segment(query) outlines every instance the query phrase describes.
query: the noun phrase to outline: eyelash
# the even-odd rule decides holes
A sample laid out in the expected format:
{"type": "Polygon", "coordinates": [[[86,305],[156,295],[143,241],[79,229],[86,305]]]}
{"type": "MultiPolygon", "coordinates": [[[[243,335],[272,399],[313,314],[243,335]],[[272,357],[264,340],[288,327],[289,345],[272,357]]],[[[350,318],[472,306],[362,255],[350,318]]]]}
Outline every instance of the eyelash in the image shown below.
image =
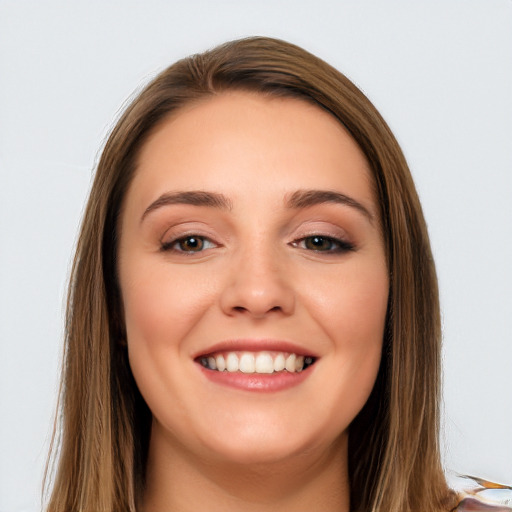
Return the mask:
{"type": "Polygon", "coordinates": [[[329,236],[321,235],[311,235],[292,242],[291,246],[318,253],[340,254],[355,250],[355,246],[348,241],[329,236]],[[312,243],[319,243],[326,242],[329,244],[329,248],[325,250],[308,247],[306,245],[308,241],[314,241],[314,240],[318,241],[312,243]]]}
{"type": "Polygon", "coordinates": [[[210,243],[212,247],[206,247],[207,250],[217,245],[205,236],[191,234],[175,239],[168,242],[162,243],[161,250],[165,252],[167,251],[171,251],[188,255],[201,252],[206,249],[202,246],[206,243],[210,243]],[[201,246],[198,250],[194,250],[178,249],[175,247],[185,242],[195,241],[199,242],[201,246]]]}
{"type": "MultiPolygon", "coordinates": [[[[345,240],[338,239],[330,236],[318,235],[312,235],[296,240],[290,244],[293,248],[298,248],[317,253],[341,254],[347,252],[355,250],[355,246],[351,243],[345,240]],[[328,243],[328,248],[325,250],[313,247],[307,247],[308,241],[319,244],[328,243]]],[[[170,251],[181,253],[185,255],[191,255],[215,247],[215,243],[205,236],[191,234],[183,237],[178,238],[162,244],[161,250],[165,252],[170,251]],[[182,248],[178,249],[175,247],[188,242],[196,243],[199,242],[199,246],[198,250],[187,250],[182,248]],[[212,246],[204,248],[204,244],[209,244],[212,246]]]]}

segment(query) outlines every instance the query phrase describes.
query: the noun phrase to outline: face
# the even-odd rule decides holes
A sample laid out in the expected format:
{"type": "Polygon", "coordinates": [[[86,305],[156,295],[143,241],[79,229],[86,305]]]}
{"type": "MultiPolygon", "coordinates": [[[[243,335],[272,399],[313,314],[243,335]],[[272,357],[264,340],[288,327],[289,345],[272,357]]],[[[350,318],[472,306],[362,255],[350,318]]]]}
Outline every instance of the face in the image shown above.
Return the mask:
{"type": "Polygon", "coordinates": [[[270,98],[246,92],[231,92],[210,98],[179,111],[151,136],[140,152],[136,174],[125,199],[120,225],[119,272],[131,369],[141,392],[154,416],[151,443],[171,452],[175,449],[206,460],[222,460],[245,463],[277,461],[307,453],[319,453],[346,439],[349,424],[364,405],[373,386],[379,366],[388,295],[388,276],[376,202],[367,162],[360,149],[336,119],[316,106],[294,99],[270,98]]]}

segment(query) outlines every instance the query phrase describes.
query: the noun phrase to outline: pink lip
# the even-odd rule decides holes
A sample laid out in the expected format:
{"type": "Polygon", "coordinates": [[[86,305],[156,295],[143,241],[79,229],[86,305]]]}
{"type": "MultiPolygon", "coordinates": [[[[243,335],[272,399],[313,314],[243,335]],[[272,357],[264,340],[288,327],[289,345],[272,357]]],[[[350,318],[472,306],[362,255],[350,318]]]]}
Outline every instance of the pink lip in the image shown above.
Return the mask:
{"type": "Polygon", "coordinates": [[[245,374],[241,372],[233,372],[210,370],[198,364],[200,370],[206,378],[215,383],[236,389],[255,392],[275,392],[285,390],[298,385],[308,378],[312,371],[314,366],[311,366],[300,372],[291,373],[284,371],[271,374],[245,374]]]}
{"type": "Polygon", "coordinates": [[[202,373],[209,381],[235,389],[255,392],[275,392],[288,389],[302,383],[312,372],[315,365],[310,366],[300,372],[291,372],[283,371],[270,374],[245,374],[241,372],[216,371],[206,368],[199,363],[200,359],[211,354],[226,352],[262,352],[260,351],[291,353],[303,356],[308,356],[318,359],[318,355],[296,344],[281,340],[263,339],[235,339],[222,341],[196,353],[193,357],[202,373]]]}
{"type": "Polygon", "coordinates": [[[309,350],[292,343],[282,340],[260,339],[236,339],[223,341],[213,345],[193,355],[194,359],[216,353],[221,352],[244,352],[242,351],[256,352],[265,351],[274,352],[295,353],[296,355],[309,356],[317,359],[318,355],[309,350]]]}

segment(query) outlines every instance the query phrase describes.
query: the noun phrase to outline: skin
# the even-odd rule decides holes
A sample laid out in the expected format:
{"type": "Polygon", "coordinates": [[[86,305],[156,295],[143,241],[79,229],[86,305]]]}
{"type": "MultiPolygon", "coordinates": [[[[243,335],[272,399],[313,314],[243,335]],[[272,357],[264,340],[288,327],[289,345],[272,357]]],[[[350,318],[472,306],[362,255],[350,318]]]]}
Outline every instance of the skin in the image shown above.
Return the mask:
{"type": "Polygon", "coordinates": [[[380,361],[389,285],[378,211],[367,162],[360,149],[338,121],[318,107],[296,99],[269,98],[245,91],[221,94],[184,108],[163,123],[148,140],[139,155],[138,169],[126,197],[120,222],[119,275],[125,316],[130,363],[135,379],[153,414],[144,511],[312,511],[349,510],[347,459],[348,427],[366,401],[374,384],[380,361]],[[238,389],[209,380],[195,358],[218,342],[238,340],[283,340],[317,357],[299,384],[283,390],[264,392],[238,389]],[[162,195],[186,191],[205,191],[223,195],[228,207],[158,202],[162,195]],[[330,201],[292,208],[288,203],[295,192],[318,189],[346,195],[354,201],[351,205],[330,201]],[[191,235],[203,243],[202,250],[192,250],[191,235]]]}

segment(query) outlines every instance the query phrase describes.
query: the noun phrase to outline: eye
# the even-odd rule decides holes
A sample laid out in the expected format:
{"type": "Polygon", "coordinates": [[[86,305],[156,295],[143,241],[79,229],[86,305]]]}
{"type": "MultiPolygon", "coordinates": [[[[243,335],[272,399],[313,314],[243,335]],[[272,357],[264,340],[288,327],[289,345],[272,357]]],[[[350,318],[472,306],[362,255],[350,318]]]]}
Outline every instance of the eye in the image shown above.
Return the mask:
{"type": "Polygon", "coordinates": [[[308,236],[294,242],[292,245],[296,247],[317,252],[321,252],[340,253],[354,250],[354,246],[350,243],[346,241],[327,236],[317,235],[308,236]]]}
{"type": "Polygon", "coordinates": [[[162,244],[162,250],[167,251],[172,251],[190,254],[200,252],[217,246],[214,243],[204,236],[192,235],[187,236],[162,244]]]}

